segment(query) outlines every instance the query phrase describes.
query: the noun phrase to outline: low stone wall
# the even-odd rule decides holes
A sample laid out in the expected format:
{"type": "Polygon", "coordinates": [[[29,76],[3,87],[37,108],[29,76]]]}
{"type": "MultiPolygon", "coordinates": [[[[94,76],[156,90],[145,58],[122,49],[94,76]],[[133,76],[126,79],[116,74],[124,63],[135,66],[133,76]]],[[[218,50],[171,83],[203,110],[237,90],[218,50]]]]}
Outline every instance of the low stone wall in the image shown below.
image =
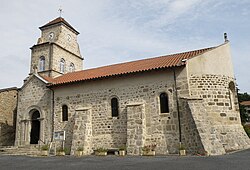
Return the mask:
{"type": "Polygon", "coordinates": [[[0,123],[0,146],[10,146],[14,145],[15,137],[15,128],[12,126],[10,126],[4,123],[0,123]]]}
{"type": "Polygon", "coordinates": [[[10,88],[6,89],[1,89],[0,92],[0,145],[9,146],[14,145],[15,136],[16,116],[17,113],[16,109],[17,105],[17,92],[18,94],[17,88],[10,88]]]}

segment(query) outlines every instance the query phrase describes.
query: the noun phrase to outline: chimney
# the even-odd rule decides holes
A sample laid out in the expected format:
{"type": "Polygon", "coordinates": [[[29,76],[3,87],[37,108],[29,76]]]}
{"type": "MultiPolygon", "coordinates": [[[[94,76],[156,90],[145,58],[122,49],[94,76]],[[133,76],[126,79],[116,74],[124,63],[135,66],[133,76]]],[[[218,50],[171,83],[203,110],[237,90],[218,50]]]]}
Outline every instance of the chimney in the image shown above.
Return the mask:
{"type": "Polygon", "coordinates": [[[227,35],[227,33],[224,33],[224,39],[225,43],[229,41],[227,35]]]}

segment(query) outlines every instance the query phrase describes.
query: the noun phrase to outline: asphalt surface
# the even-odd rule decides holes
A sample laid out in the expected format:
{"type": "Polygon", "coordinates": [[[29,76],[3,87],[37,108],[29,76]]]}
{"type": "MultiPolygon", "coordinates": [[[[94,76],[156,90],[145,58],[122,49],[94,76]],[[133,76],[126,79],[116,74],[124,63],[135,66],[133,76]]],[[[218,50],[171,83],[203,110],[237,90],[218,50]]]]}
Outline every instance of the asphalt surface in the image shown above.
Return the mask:
{"type": "Polygon", "coordinates": [[[121,157],[115,156],[109,156],[101,157],[95,156],[75,157],[71,156],[57,157],[38,157],[16,156],[0,155],[0,170],[36,170],[43,169],[50,170],[48,169],[59,170],[70,170],[79,169],[86,170],[250,170],[250,150],[247,150],[238,152],[220,156],[200,157],[202,156],[187,156],[183,157],[177,156],[157,156],[153,157],[137,156],[134,157],[130,156],[121,157]]]}

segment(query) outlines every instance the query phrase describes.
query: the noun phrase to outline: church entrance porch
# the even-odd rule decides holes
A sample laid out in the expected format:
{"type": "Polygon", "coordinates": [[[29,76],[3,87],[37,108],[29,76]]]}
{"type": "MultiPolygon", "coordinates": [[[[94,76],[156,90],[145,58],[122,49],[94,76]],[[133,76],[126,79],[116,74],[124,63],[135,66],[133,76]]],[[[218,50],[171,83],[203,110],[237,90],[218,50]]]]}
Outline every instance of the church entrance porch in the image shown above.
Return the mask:
{"type": "Polygon", "coordinates": [[[39,107],[33,106],[26,110],[28,110],[23,116],[19,122],[18,128],[16,134],[16,138],[15,145],[18,146],[28,146],[32,145],[43,144],[47,141],[51,139],[48,138],[45,142],[44,129],[44,118],[42,110],[39,107]]]}
{"type": "Polygon", "coordinates": [[[40,122],[39,117],[40,119],[40,115],[39,110],[38,112],[37,110],[33,112],[31,119],[31,127],[30,140],[30,144],[38,144],[38,142],[40,138],[40,122]]]}

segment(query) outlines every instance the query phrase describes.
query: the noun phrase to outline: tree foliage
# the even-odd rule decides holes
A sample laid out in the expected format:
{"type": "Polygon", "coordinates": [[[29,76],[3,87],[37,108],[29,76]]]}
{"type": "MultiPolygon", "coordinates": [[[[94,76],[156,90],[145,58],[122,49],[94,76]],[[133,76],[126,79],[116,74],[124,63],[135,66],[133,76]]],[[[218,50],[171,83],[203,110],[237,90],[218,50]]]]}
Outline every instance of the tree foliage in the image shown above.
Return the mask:
{"type": "MultiPolygon", "coordinates": [[[[241,122],[244,124],[248,119],[248,114],[246,113],[245,106],[241,105],[240,103],[239,105],[240,110],[241,122]]],[[[250,95],[247,93],[238,93],[238,99],[239,103],[243,102],[244,101],[250,101],[250,95]]]]}
{"type": "Polygon", "coordinates": [[[238,97],[239,103],[245,101],[250,101],[250,95],[247,93],[238,93],[238,97]]]}

